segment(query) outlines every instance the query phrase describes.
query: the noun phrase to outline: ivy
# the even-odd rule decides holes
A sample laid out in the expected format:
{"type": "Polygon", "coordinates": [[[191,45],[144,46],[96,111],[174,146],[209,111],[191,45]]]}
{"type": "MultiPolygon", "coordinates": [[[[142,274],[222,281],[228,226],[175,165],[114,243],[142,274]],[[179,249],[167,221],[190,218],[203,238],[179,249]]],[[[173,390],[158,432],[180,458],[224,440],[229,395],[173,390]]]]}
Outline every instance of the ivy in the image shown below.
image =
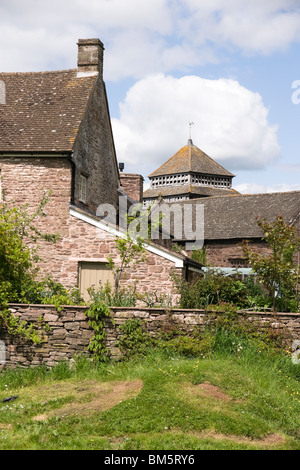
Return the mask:
{"type": "Polygon", "coordinates": [[[122,325],[119,328],[121,335],[119,342],[119,348],[123,354],[123,358],[127,359],[133,356],[145,356],[151,347],[155,346],[156,340],[146,331],[145,324],[141,319],[135,318],[137,319],[128,320],[122,325]]]}
{"type": "Polygon", "coordinates": [[[39,344],[43,342],[44,336],[41,330],[41,325],[33,325],[31,322],[30,324],[25,321],[22,321],[11,313],[9,309],[5,308],[0,313],[0,325],[1,329],[5,330],[8,335],[21,337],[34,343],[35,344],[39,344]]]}
{"type": "Polygon", "coordinates": [[[87,318],[89,319],[89,325],[93,330],[94,333],[92,337],[88,346],[88,350],[93,353],[100,362],[108,362],[110,355],[109,349],[106,345],[106,337],[107,337],[105,329],[106,325],[106,321],[111,317],[111,313],[109,307],[103,303],[98,304],[94,304],[90,306],[86,313],[87,318]]]}
{"type": "Polygon", "coordinates": [[[50,194],[45,194],[35,211],[28,211],[28,205],[17,207],[8,205],[5,201],[0,204],[0,327],[10,335],[23,337],[35,343],[40,343],[43,339],[43,335],[39,326],[28,323],[17,318],[11,313],[8,307],[8,303],[43,303],[43,296],[45,291],[46,283],[37,281],[36,278],[38,271],[37,263],[39,261],[37,240],[43,240],[54,243],[58,238],[57,234],[42,233],[36,228],[35,223],[38,218],[46,217],[45,208],[50,194]]]}

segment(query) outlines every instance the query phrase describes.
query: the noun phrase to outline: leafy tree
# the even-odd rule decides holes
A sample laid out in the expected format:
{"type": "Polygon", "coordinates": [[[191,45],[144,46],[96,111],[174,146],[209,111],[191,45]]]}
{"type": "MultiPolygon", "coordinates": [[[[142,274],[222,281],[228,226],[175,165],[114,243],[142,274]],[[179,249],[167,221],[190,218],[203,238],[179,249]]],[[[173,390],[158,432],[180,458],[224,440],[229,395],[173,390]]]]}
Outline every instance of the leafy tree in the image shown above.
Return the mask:
{"type": "Polygon", "coordinates": [[[12,207],[4,202],[0,204],[0,327],[4,328],[10,334],[25,336],[35,342],[40,342],[40,338],[33,325],[27,325],[25,321],[20,321],[11,314],[8,308],[8,303],[33,303],[37,301],[41,304],[46,290],[51,291],[51,286],[48,281],[44,282],[40,282],[35,279],[38,271],[37,264],[39,258],[37,252],[38,248],[37,243],[38,240],[57,241],[58,235],[41,233],[35,226],[35,222],[38,217],[45,217],[44,208],[49,198],[45,194],[36,210],[31,213],[28,210],[28,205],[20,207],[12,207]]]}
{"type": "Polygon", "coordinates": [[[191,258],[204,266],[206,266],[208,265],[207,258],[206,247],[201,248],[203,249],[194,249],[191,254],[191,258]]]}
{"type": "Polygon", "coordinates": [[[124,237],[117,237],[115,244],[120,260],[117,264],[112,256],[108,256],[108,267],[114,272],[114,295],[116,299],[118,297],[121,280],[124,279],[127,269],[134,268],[139,263],[146,260],[146,255],[145,244],[151,240],[151,234],[152,224],[157,229],[156,222],[151,221],[151,207],[145,210],[140,203],[132,207],[128,214],[126,214],[126,225],[127,229],[124,234],[124,237]]]}
{"type": "Polygon", "coordinates": [[[278,293],[284,298],[288,299],[297,298],[297,291],[299,279],[299,266],[295,266],[294,260],[294,256],[300,246],[300,239],[294,227],[286,224],[281,216],[277,216],[274,222],[268,222],[266,219],[258,220],[258,224],[264,234],[263,238],[271,248],[271,253],[268,255],[257,253],[251,250],[247,241],[243,242],[243,251],[245,257],[267,290],[272,300],[273,309],[275,310],[276,306],[276,297],[278,293]]]}
{"type": "Polygon", "coordinates": [[[117,238],[115,244],[116,244],[116,248],[120,258],[120,263],[116,263],[110,255],[108,258],[108,264],[109,268],[113,270],[114,276],[114,282],[115,296],[117,296],[119,291],[121,281],[124,277],[128,268],[133,268],[140,262],[145,260],[145,252],[144,241],[142,238],[134,239],[127,233],[126,238],[117,238]]]}
{"type": "Polygon", "coordinates": [[[34,223],[38,217],[46,217],[44,209],[49,197],[45,195],[42,199],[37,209],[33,213],[29,213],[27,205],[20,207],[10,207],[5,202],[0,205],[0,306],[8,302],[21,302],[30,301],[37,287],[33,282],[36,276],[38,269],[36,264],[39,259],[37,252],[38,247],[36,243],[38,239],[50,241],[57,241],[58,235],[41,233],[36,227],[34,223]]]}

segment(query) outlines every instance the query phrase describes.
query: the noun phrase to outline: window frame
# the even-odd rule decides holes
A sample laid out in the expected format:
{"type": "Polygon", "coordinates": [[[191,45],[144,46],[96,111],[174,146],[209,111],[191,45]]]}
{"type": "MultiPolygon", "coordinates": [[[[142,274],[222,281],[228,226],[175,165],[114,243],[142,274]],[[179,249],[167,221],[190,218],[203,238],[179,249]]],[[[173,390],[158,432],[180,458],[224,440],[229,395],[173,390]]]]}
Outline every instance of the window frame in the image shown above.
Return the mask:
{"type": "Polygon", "coordinates": [[[80,173],[79,182],[79,201],[83,203],[84,204],[86,204],[87,200],[87,185],[88,177],[86,174],[80,173]]]}

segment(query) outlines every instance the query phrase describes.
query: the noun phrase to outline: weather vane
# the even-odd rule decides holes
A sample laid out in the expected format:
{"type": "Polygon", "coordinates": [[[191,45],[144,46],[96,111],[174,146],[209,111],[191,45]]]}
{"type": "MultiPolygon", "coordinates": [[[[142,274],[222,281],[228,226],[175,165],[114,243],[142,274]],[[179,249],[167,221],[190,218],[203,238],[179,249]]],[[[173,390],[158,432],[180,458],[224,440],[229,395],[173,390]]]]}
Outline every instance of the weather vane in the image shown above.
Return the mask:
{"type": "Polygon", "coordinates": [[[192,144],[192,134],[191,136],[192,132],[192,127],[194,124],[194,122],[189,122],[189,144],[192,144]]]}

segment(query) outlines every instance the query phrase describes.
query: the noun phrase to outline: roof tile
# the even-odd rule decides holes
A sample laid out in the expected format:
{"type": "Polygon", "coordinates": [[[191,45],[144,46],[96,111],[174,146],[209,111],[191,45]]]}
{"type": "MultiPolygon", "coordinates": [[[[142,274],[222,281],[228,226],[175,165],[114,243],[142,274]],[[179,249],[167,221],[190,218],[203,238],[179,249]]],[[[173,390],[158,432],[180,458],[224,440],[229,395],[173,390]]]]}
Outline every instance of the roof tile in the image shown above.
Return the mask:
{"type": "Polygon", "coordinates": [[[5,83],[6,91],[6,104],[0,106],[0,152],[60,152],[71,151],[91,93],[96,81],[97,76],[77,78],[77,70],[68,70],[64,71],[23,73],[0,73],[0,80],[5,83]]]}
{"type": "Polygon", "coordinates": [[[151,198],[158,198],[159,196],[166,197],[189,194],[201,197],[210,196],[220,196],[235,195],[239,194],[236,190],[227,188],[218,188],[211,186],[184,185],[183,185],[176,186],[170,186],[154,188],[150,188],[144,191],[143,195],[144,199],[151,198]]]}
{"type": "Polygon", "coordinates": [[[206,240],[220,240],[262,238],[262,232],[257,223],[258,218],[262,218],[272,222],[279,214],[283,217],[286,223],[293,225],[300,215],[300,191],[289,191],[291,192],[272,193],[240,195],[225,197],[214,197],[197,199],[181,202],[180,205],[192,204],[195,211],[198,204],[204,204],[204,232],[206,240]]]}
{"type": "Polygon", "coordinates": [[[187,145],[182,148],[174,155],[156,170],[149,175],[149,178],[171,174],[186,173],[197,173],[209,175],[229,176],[233,177],[234,175],[228,171],[210,157],[197,147],[193,145],[187,145]]]}

